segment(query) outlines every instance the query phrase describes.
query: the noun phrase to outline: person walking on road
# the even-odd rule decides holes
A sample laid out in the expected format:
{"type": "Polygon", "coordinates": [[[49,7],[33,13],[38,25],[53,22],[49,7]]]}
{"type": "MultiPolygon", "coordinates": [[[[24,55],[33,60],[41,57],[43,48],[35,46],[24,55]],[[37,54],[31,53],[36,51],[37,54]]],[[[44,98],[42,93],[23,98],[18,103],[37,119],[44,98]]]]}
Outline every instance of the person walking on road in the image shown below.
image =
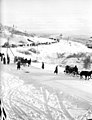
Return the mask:
{"type": "Polygon", "coordinates": [[[6,64],[6,60],[5,55],[3,59],[3,64],[6,64]]]}
{"type": "Polygon", "coordinates": [[[20,70],[21,66],[20,65],[20,60],[18,60],[17,65],[17,70],[20,70]]]}
{"type": "Polygon", "coordinates": [[[11,63],[10,62],[10,58],[7,54],[7,64],[11,63]]]}
{"type": "Polygon", "coordinates": [[[54,73],[57,74],[58,74],[58,64],[55,68],[54,73]]]}
{"type": "Polygon", "coordinates": [[[44,69],[44,62],[42,62],[42,69],[44,69]]]}
{"type": "Polygon", "coordinates": [[[30,64],[31,66],[31,57],[29,61],[28,59],[28,68],[30,64]]]}

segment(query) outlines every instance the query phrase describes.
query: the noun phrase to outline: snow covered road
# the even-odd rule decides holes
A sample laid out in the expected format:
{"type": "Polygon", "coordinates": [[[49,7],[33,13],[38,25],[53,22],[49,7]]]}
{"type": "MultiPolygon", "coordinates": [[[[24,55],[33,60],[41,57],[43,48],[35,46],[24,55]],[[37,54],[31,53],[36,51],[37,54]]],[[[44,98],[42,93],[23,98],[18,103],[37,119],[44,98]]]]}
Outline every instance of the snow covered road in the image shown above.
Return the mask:
{"type": "Polygon", "coordinates": [[[2,70],[1,73],[1,78],[2,94],[1,92],[3,105],[4,106],[7,113],[7,120],[30,120],[28,119],[35,120],[85,120],[88,118],[92,118],[92,93],[91,89],[92,83],[92,79],[89,81],[81,80],[77,77],[68,76],[61,73],[57,74],[59,75],[55,75],[50,71],[44,70],[32,66],[28,67],[22,67],[20,71],[17,70],[15,64],[10,64],[12,65],[1,65],[2,70]]]}

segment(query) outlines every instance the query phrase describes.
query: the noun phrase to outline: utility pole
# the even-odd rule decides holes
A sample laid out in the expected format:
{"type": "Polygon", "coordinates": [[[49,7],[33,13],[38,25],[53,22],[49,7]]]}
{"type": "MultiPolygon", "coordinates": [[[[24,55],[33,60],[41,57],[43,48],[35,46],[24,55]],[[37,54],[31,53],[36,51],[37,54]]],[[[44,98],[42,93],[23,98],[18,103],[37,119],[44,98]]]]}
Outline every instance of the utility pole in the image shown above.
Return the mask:
{"type": "Polygon", "coordinates": [[[7,43],[7,54],[8,56],[8,52],[9,44],[9,38],[8,36],[7,43]]]}
{"type": "Polygon", "coordinates": [[[11,37],[12,39],[13,35],[14,29],[14,24],[13,27],[13,29],[12,29],[10,37],[8,37],[7,42],[7,52],[6,52],[8,56],[8,49],[10,49],[10,50],[13,55],[14,57],[14,55],[10,47],[9,41],[11,37]]]}
{"type": "Polygon", "coordinates": [[[37,62],[38,60],[38,40],[37,42],[37,62]]]}

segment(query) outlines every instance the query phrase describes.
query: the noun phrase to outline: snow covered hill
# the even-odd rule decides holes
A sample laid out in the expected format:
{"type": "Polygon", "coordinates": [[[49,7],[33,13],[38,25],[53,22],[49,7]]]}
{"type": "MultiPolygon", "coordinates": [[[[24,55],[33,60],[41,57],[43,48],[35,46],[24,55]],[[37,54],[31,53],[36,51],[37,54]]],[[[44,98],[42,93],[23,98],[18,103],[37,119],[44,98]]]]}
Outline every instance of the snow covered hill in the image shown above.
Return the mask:
{"type": "MultiPolygon", "coordinates": [[[[9,43],[12,44],[19,46],[15,48],[11,48],[11,50],[8,51],[12,59],[14,59],[14,56],[18,56],[22,57],[27,58],[29,59],[31,56],[32,60],[36,60],[39,62],[45,61],[43,62],[47,63],[56,64],[64,66],[67,64],[76,65],[81,68],[83,67],[83,59],[84,59],[88,56],[90,56],[92,60],[92,49],[88,48],[84,44],[77,42],[69,40],[62,39],[58,42],[53,39],[46,38],[35,36],[27,36],[24,34],[21,35],[17,34],[11,34],[10,29],[4,29],[2,33],[1,40],[1,45],[3,45],[6,41],[7,43],[7,39],[9,39],[9,43]],[[21,45],[23,45],[22,47],[18,47],[21,45]],[[34,45],[31,44],[34,43],[34,45]],[[14,55],[12,55],[13,52],[14,55]],[[12,49],[12,53],[11,52],[12,49]]],[[[1,51],[5,53],[7,53],[6,50],[8,49],[4,48],[1,48],[1,51]]]]}

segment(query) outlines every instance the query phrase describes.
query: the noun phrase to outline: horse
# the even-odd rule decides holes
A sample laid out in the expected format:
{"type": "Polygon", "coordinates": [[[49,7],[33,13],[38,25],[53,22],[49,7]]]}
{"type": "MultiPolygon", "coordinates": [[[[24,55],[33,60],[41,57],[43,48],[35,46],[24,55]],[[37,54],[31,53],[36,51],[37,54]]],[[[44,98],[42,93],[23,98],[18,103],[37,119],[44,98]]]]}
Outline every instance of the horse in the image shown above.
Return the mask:
{"type": "Polygon", "coordinates": [[[18,62],[19,59],[21,65],[25,66],[28,62],[28,60],[23,58],[24,57],[19,57],[15,56],[14,61],[14,63],[18,62]]]}
{"type": "Polygon", "coordinates": [[[22,60],[20,60],[22,65],[25,66],[28,62],[28,60],[23,58],[20,59],[22,60]]]}
{"type": "Polygon", "coordinates": [[[92,71],[81,71],[80,73],[80,77],[81,79],[84,75],[85,77],[85,79],[86,81],[88,76],[88,81],[91,77],[92,71]],[[90,77],[90,78],[89,79],[89,77],[90,77]]]}

